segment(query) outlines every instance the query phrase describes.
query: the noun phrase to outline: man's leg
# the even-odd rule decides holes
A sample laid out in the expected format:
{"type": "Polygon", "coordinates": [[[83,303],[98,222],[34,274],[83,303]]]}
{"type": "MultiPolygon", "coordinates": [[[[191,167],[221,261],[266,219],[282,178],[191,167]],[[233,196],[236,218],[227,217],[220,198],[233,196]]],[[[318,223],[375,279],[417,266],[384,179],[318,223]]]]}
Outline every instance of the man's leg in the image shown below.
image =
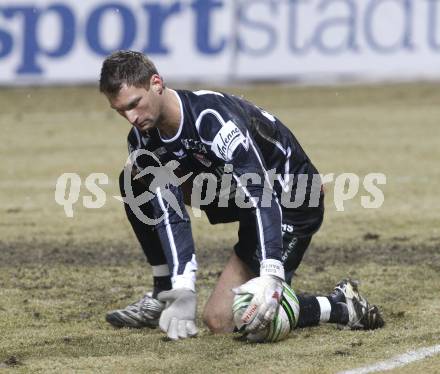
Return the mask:
{"type": "MultiPolygon", "coordinates": [[[[327,296],[313,296],[297,295],[300,309],[297,328],[316,326],[320,323],[334,323],[349,329],[363,329],[367,330],[380,328],[384,326],[384,321],[377,306],[369,304],[366,298],[359,294],[356,282],[345,280],[337,285],[332,293],[327,296]]],[[[256,276],[243,261],[239,259],[234,252],[221,275],[218,282],[205,307],[203,314],[203,321],[213,333],[228,333],[234,330],[232,307],[234,295],[231,289],[241,285],[256,276]]]]}
{"type": "MultiPolygon", "coordinates": [[[[369,304],[365,298],[360,295],[355,282],[344,280],[338,284],[333,292],[327,296],[297,295],[300,308],[300,312],[297,327],[315,326],[324,322],[333,323],[355,329],[361,328],[366,329],[375,329],[383,326],[383,320],[377,307],[369,304]]],[[[296,236],[293,230],[289,229],[288,224],[283,225],[283,259],[286,275],[286,283],[290,284],[294,272],[300,264],[313,236],[296,236]]],[[[235,250],[242,260],[238,260],[248,269],[250,275],[249,279],[258,275],[259,269],[259,263],[256,255],[249,250],[256,247],[249,224],[240,222],[239,243],[235,246],[235,250]]]]}
{"type": "MultiPolygon", "coordinates": [[[[378,308],[374,305],[369,304],[366,298],[360,295],[356,283],[345,279],[337,285],[332,293],[327,296],[314,296],[298,295],[300,311],[297,327],[301,328],[319,325],[324,322],[333,323],[352,329],[376,329],[384,326],[384,322],[378,308]]],[[[241,285],[257,275],[234,253],[233,253],[221,275],[218,282],[205,307],[203,314],[203,320],[210,330],[215,333],[225,333],[234,331],[232,308],[234,295],[231,289],[241,285]]]]}
{"type": "MultiPolygon", "coordinates": [[[[132,211],[128,204],[124,204],[125,211],[128,219],[149,263],[152,267],[153,277],[153,293],[147,293],[139,300],[122,309],[113,310],[107,313],[106,318],[107,322],[116,327],[130,327],[134,328],[149,327],[156,327],[161,313],[165,305],[156,299],[158,292],[165,291],[171,289],[171,279],[167,262],[156,231],[151,227],[140,221],[132,211]]],[[[145,191],[146,187],[139,182],[132,179],[130,181],[134,196],[138,196],[145,191]]],[[[121,196],[125,196],[124,181],[124,172],[120,173],[119,183],[121,196]]],[[[146,216],[151,217],[152,210],[147,203],[140,208],[146,216]]]]}
{"type": "Polygon", "coordinates": [[[232,307],[234,296],[232,289],[241,285],[255,276],[244,262],[238,258],[234,252],[226,264],[226,265],[218,281],[214,290],[205,306],[203,314],[203,321],[213,333],[221,333],[232,332],[234,329],[233,317],[232,312],[232,307]]]}
{"type": "MultiPolygon", "coordinates": [[[[147,225],[138,219],[128,204],[124,204],[125,211],[128,219],[136,236],[147,259],[148,263],[152,266],[153,274],[153,297],[156,297],[157,294],[162,291],[171,289],[171,279],[165,255],[161,246],[159,238],[157,233],[153,227],[147,225]]],[[[141,182],[131,179],[131,184],[134,196],[138,196],[144,192],[146,188],[141,182]]],[[[147,203],[140,207],[143,214],[148,217],[153,217],[152,209],[147,203]]],[[[119,183],[121,195],[125,197],[124,180],[124,171],[122,171],[119,178],[119,183]]]]}
{"type": "Polygon", "coordinates": [[[384,321],[377,306],[370,304],[359,292],[357,282],[346,279],[336,285],[334,291],[327,296],[313,296],[297,295],[300,307],[300,312],[297,327],[317,326],[320,322],[334,323],[338,324],[341,328],[370,330],[380,328],[384,326],[384,321]]]}
{"type": "MultiPolygon", "coordinates": [[[[335,323],[341,326],[354,326],[359,319],[367,312],[367,301],[357,291],[357,286],[353,283],[347,281],[339,283],[333,292],[327,296],[297,295],[300,307],[300,311],[297,328],[315,326],[322,322],[335,323]],[[357,306],[358,311],[355,312],[349,308],[354,302],[357,306]]],[[[293,229],[294,226],[289,222],[283,225],[283,255],[282,259],[285,265],[286,281],[290,285],[294,273],[300,264],[305,253],[311,241],[312,236],[296,236],[293,229]]],[[[364,322],[365,326],[375,325],[374,323],[364,322]]],[[[375,311],[373,310],[369,313],[372,314],[374,320],[375,311]]]]}

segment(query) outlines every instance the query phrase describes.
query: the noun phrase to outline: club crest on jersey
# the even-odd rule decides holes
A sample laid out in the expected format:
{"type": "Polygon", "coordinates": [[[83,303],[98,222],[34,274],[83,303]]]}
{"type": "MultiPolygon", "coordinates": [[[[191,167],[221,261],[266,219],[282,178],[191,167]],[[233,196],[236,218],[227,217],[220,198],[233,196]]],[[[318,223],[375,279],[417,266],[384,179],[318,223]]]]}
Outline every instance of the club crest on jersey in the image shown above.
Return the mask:
{"type": "Polygon", "coordinates": [[[192,139],[181,139],[181,142],[184,147],[188,150],[196,151],[196,152],[200,153],[204,153],[204,154],[208,153],[206,148],[204,144],[200,141],[192,139]]]}
{"type": "Polygon", "coordinates": [[[248,141],[240,130],[232,121],[228,121],[221,129],[217,134],[214,139],[211,146],[211,150],[220,158],[226,161],[230,161],[236,148],[241,144],[247,149],[248,147],[248,141]]]}

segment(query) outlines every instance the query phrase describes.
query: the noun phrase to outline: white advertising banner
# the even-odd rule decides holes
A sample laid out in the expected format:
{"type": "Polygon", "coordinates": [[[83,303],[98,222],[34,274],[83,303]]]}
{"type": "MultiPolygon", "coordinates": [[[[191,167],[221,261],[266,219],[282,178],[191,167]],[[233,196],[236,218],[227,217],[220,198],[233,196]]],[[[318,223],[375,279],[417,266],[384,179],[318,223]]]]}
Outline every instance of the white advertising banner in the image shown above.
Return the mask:
{"type": "Polygon", "coordinates": [[[102,59],[116,49],[132,49],[142,51],[151,57],[167,80],[180,81],[279,80],[297,79],[306,81],[335,80],[342,78],[358,80],[386,80],[440,79],[440,0],[119,0],[0,0],[0,85],[97,82],[102,59]]]}

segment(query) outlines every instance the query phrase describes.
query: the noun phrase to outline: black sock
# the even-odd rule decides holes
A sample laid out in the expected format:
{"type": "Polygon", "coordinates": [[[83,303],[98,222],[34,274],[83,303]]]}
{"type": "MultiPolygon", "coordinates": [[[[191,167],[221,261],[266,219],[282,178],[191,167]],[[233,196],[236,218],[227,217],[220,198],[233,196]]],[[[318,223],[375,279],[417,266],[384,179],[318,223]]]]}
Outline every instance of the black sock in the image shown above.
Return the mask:
{"type": "MultiPolygon", "coordinates": [[[[342,324],[344,325],[348,323],[349,317],[348,310],[347,306],[345,302],[340,302],[341,301],[336,302],[333,300],[335,299],[330,296],[327,297],[331,305],[331,309],[329,323],[335,323],[342,324]]],[[[344,301],[345,301],[345,295],[344,297],[344,301]]]]}
{"type": "Polygon", "coordinates": [[[319,302],[315,296],[297,295],[298,301],[299,301],[300,311],[297,327],[301,327],[314,326],[318,325],[320,321],[320,314],[321,314],[319,302]]]}
{"type": "Polygon", "coordinates": [[[172,288],[171,281],[171,276],[167,275],[168,276],[154,276],[153,279],[153,293],[152,297],[157,299],[157,296],[160,292],[169,290],[172,288]]]}
{"type": "MultiPolygon", "coordinates": [[[[316,296],[297,295],[300,308],[300,314],[297,327],[302,327],[315,326],[319,324],[321,317],[321,306],[316,296]]],[[[327,298],[330,304],[331,308],[329,319],[327,322],[330,323],[347,324],[349,319],[348,310],[346,303],[334,300],[336,299],[329,296],[327,298]]],[[[340,299],[339,294],[336,300],[340,299]]],[[[343,295],[345,302],[345,296],[343,295]]]]}

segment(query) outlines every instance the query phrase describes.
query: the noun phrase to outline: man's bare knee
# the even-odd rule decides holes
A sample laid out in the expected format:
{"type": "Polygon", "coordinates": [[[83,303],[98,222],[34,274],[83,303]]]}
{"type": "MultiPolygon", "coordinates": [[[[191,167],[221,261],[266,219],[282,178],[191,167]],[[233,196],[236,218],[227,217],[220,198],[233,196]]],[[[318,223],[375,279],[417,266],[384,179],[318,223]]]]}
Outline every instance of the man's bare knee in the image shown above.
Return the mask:
{"type": "Polygon", "coordinates": [[[227,316],[217,313],[209,313],[206,309],[203,315],[203,321],[212,333],[228,333],[233,331],[233,322],[227,316]]]}
{"type": "Polygon", "coordinates": [[[225,267],[205,307],[203,314],[203,320],[212,333],[225,333],[232,332],[234,327],[232,311],[232,307],[234,296],[232,289],[241,285],[251,279],[252,275],[244,263],[233,253],[225,267]]]}

